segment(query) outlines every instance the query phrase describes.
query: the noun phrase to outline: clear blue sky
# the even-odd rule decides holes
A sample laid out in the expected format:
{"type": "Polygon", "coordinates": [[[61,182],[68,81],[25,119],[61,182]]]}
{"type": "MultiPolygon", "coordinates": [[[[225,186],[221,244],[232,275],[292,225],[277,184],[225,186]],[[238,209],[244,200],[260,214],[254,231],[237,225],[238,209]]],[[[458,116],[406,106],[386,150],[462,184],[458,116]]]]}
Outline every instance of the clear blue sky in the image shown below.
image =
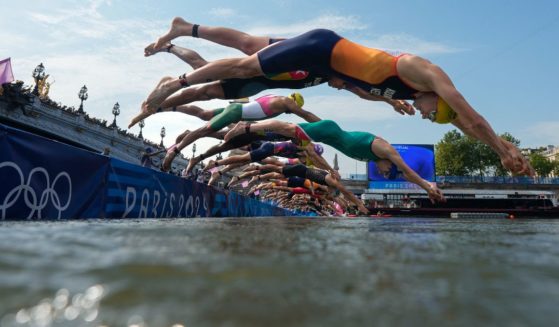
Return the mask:
{"type": "MultiPolygon", "coordinates": [[[[168,75],[176,76],[190,69],[173,56],[162,53],[149,58],[143,58],[143,48],[167,30],[172,17],[178,16],[200,24],[230,27],[257,34],[289,37],[317,27],[329,28],[350,39],[372,47],[388,48],[418,54],[441,66],[468,100],[491,124],[498,133],[509,132],[522,141],[521,147],[533,147],[559,143],[559,114],[552,96],[558,92],[559,65],[556,58],[559,51],[559,4],[555,1],[403,1],[302,1],[288,0],[266,1],[227,1],[217,0],[195,1],[60,1],[6,1],[2,6],[0,58],[11,57],[15,78],[32,84],[31,72],[38,63],[43,62],[54,83],[51,89],[51,98],[66,105],[79,105],[77,94],[83,84],[89,87],[89,99],[85,104],[86,111],[91,115],[112,121],[111,108],[117,100],[121,105],[120,126],[124,126],[139,109],[140,104],[161,77],[168,75]]],[[[401,117],[385,105],[364,101],[346,92],[320,86],[302,91],[306,99],[306,108],[323,118],[334,119],[345,129],[369,131],[382,136],[393,143],[435,143],[452,127],[432,124],[417,117],[401,117]]],[[[164,125],[167,130],[166,146],[184,129],[201,127],[203,121],[175,113],[165,113],[147,118],[144,135],[155,141],[159,141],[159,130],[164,125]]],[[[241,56],[240,52],[189,38],[175,40],[178,45],[192,48],[211,60],[224,57],[241,56]]],[[[364,173],[365,165],[340,155],[342,174],[364,173]]],[[[224,106],[223,100],[198,103],[206,109],[224,106]]],[[[197,142],[198,150],[202,150],[214,142],[209,140],[197,142]]],[[[333,158],[334,151],[329,148],[327,158],[333,158]]],[[[140,128],[136,127],[130,131],[137,134],[140,128]]],[[[183,152],[190,155],[190,147],[183,152]]],[[[274,93],[288,94],[287,90],[274,93]]]]}

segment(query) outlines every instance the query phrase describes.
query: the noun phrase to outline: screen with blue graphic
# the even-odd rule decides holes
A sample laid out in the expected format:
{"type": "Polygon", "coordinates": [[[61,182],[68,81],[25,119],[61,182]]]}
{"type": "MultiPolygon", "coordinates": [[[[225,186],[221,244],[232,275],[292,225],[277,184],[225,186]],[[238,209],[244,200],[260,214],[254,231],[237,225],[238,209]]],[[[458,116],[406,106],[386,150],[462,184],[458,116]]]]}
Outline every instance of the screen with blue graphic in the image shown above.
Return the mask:
{"type": "MultiPolygon", "coordinates": [[[[435,166],[434,145],[401,144],[391,144],[399,153],[408,166],[424,179],[430,182],[435,181],[435,166]]],[[[384,178],[386,177],[378,171],[376,163],[373,161],[368,161],[368,177],[371,182],[404,182],[405,180],[402,176],[401,172],[397,172],[396,174],[392,174],[393,179],[384,178]]]]}

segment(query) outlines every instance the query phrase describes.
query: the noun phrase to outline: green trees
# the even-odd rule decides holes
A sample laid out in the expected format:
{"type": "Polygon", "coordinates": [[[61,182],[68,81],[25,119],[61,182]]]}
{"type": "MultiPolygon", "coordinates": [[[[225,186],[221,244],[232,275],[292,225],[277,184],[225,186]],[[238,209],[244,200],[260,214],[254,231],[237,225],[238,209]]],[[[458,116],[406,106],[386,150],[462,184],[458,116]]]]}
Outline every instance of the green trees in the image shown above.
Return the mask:
{"type": "Polygon", "coordinates": [[[555,166],[553,170],[553,173],[555,177],[559,177],[559,161],[555,161],[556,165],[555,163],[555,166]]]}
{"type": "MultiPolygon", "coordinates": [[[[442,139],[436,146],[436,171],[437,175],[453,175],[457,176],[476,175],[484,176],[489,175],[505,176],[509,173],[501,165],[499,156],[487,145],[482,143],[477,140],[462,134],[455,130],[452,130],[444,135],[442,139]]],[[[506,133],[501,136],[515,145],[519,145],[520,141],[516,139],[510,134],[506,133]]]]}
{"type": "MultiPolygon", "coordinates": [[[[509,176],[508,171],[501,165],[499,156],[487,145],[468,136],[463,135],[456,130],[452,130],[444,135],[440,142],[436,144],[436,173],[440,176],[444,175],[449,176],[471,176],[475,175],[488,176],[509,176]]],[[[549,177],[553,172],[555,176],[559,176],[559,161],[551,161],[544,157],[541,152],[536,151],[529,156],[529,160],[536,171],[538,176],[543,177],[549,177]]],[[[503,133],[501,137],[519,147],[520,141],[509,133],[503,133]]]]}
{"type": "Polygon", "coordinates": [[[464,139],[464,136],[455,130],[453,130],[445,134],[440,142],[436,146],[435,158],[436,166],[436,174],[440,176],[443,175],[467,175],[469,171],[468,170],[466,160],[468,159],[467,152],[467,145],[464,139]]]}
{"type": "Polygon", "coordinates": [[[558,161],[551,161],[544,157],[541,152],[534,152],[529,155],[529,159],[532,165],[538,176],[545,177],[550,176],[553,171],[558,170],[559,166],[558,161]]]}

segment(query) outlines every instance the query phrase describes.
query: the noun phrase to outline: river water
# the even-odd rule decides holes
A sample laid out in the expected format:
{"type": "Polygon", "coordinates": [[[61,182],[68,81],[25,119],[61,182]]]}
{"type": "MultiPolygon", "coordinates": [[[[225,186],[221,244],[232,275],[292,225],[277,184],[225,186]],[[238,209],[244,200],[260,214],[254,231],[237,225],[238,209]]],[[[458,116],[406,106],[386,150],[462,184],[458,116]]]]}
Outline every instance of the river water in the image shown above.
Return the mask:
{"type": "Polygon", "coordinates": [[[559,324],[559,220],[482,219],[472,220],[413,218],[212,218],[157,220],[105,220],[49,222],[0,222],[0,326],[422,326],[551,326],[559,324]]]}

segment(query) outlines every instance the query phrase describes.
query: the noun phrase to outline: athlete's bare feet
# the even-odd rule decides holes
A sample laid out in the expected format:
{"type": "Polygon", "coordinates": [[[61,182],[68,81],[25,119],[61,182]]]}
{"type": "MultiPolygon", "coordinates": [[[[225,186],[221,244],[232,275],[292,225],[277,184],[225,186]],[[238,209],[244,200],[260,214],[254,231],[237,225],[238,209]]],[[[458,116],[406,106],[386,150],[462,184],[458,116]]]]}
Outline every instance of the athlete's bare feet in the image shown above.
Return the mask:
{"type": "Polygon", "coordinates": [[[178,153],[176,151],[181,152],[177,150],[177,145],[175,144],[168,149],[165,157],[162,164],[161,169],[161,170],[166,172],[170,170],[172,162],[178,153]]]}
{"type": "Polygon", "coordinates": [[[208,164],[203,168],[203,170],[204,172],[214,168],[217,167],[217,160],[209,160],[208,164]]]}
{"type": "Polygon", "coordinates": [[[193,24],[187,22],[183,19],[179,17],[175,17],[172,22],[169,31],[158,38],[154,45],[155,50],[161,49],[164,45],[172,40],[177,37],[182,36],[192,36],[192,30],[193,24]]]}
{"type": "Polygon", "coordinates": [[[218,170],[215,172],[211,173],[211,176],[208,182],[208,185],[214,185],[217,181],[221,175],[218,170]]]}
{"type": "Polygon", "coordinates": [[[156,50],[155,47],[155,43],[150,43],[144,50],[144,56],[147,57],[155,54],[159,52],[168,52],[171,46],[172,46],[171,43],[165,43],[161,48],[156,50]]]}
{"type": "Polygon", "coordinates": [[[254,176],[249,180],[248,185],[250,185],[260,180],[260,178],[259,178],[260,176],[254,176]]]}
{"type": "Polygon", "coordinates": [[[142,120],[152,115],[152,113],[145,110],[147,108],[144,101],[142,104],[140,113],[134,117],[133,117],[128,126],[129,129],[142,120]]]}
{"type": "Polygon", "coordinates": [[[133,118],[129,123],[128,128],[130,128],[142,120],[157,112],[159,105],[167,96],[163,97],[159,102],[155,101],[158,100],[156,93],[159,89],[163,88],[164,84],[169,81],[173,79],[172,77],[163,77],[160,81],[156,87],[148,97],[148,99],[142,102],[140,113],[133,118]]]}
{"type": "Polygon", "coordinates": [[[243,122],[238,122],[233,128],[228,131],[224,138],[225,143],[226,142],[238,135],[245,133],[245,127],[249,124],[247,124],[243,122]]]}
{"type": "Polygon", "coordinates": [[[176,91],[180,89],[180,87],[173,87],[171,84],[175,78],[172,77],[163,77],[154,90],[150,93],[147,99],[143,102],[142,106],[142,110],[153,114],[165,99],[176,91]]]}
{"type": "Polygon", "coordinates": [[[194,157],[190,159],[187,167],[185,173],[186,175],[190,174],[190,173],[194,168],[201,160],[197,157],[194,157]]]}
{"type": "Polygon", "coordinates": [[[237,183],[239,181],[239,177],[237,176],[233,176],[232,178],[227,185],[227,187],[231,187],[232,185],[237,183]]]}
{"type": "Polygon", "coordinates": [[[249,165],[245,168],[242,170],[245,172],[251,171],[258,170],[258,166],[256,165],[251,165],[253,164],[249,165]]]}
{"type": "Polygon", "coordinates": [[[191,131],[189,130],[185,130],[185,131],[176,137],[175,143],[177,143],[177,144],[181,142],[187,135],[191,133],[191,131]]]}

